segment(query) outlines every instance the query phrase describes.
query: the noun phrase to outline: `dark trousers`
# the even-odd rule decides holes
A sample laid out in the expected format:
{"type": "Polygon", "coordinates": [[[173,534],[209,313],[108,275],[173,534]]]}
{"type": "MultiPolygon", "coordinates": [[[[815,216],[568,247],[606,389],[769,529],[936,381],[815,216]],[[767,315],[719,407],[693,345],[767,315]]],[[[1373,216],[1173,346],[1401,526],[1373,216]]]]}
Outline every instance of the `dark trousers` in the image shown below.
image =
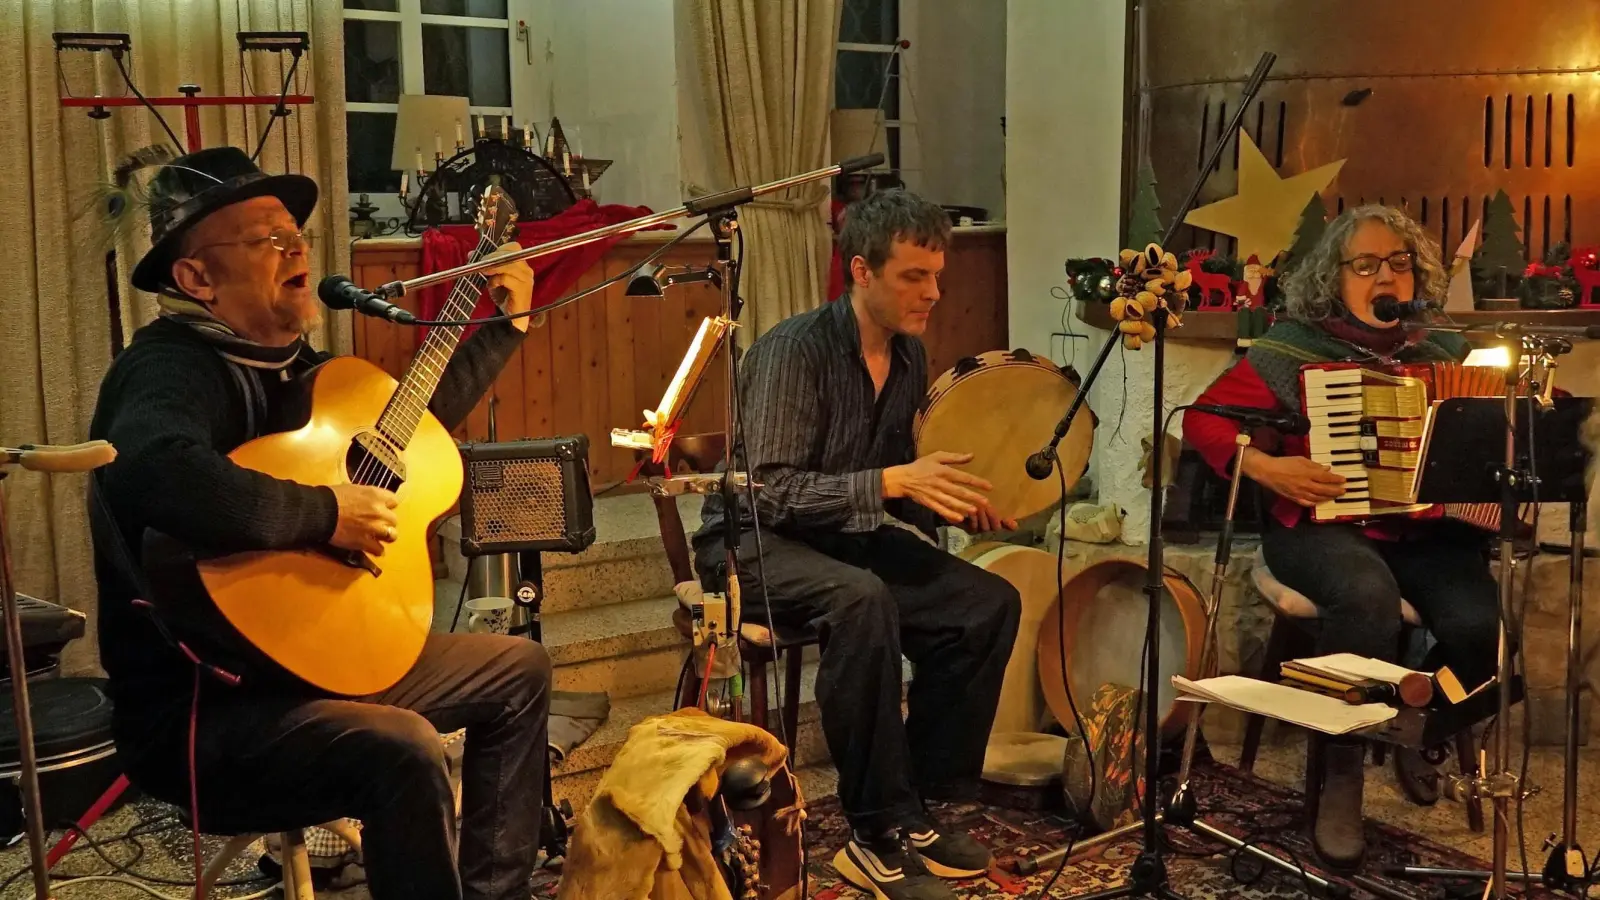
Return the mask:
{"type": "MultiPolygon", "coordinates": [[[[974,798],[1004,674],[1018,628],[1021,598],[1008,582],[932,546],[902,528],[886,526],[868,534],[762,535],[763,558],[758,568],[753,532],[744,533],[738,555],[745,620],[766,623],[762,577],[777,630],[812,625],[821,637],[821,659],[815,691],[825,737],[838,774],[840,804],[854,828],[876,833],[900,825],[907,815],[920,811],[920,801],[974,798]],[[913,663],[914,675],[907,700],[909,715],[902,721],[902,654],[913,663]]],[[[703,579],[720,570],[725,553],[719,540],[700,543],[696,560],[703,579]]]]}
{"type": "Polygon", "coordinates": [[[1488,542],[1483,533],[1453,522],[1416,523],[1415,536],[1399,541],[1373,540],[1356,525],[1303,523],[1291,529],[1272,521],[1262,539],[1266,564],[1278,581],[1309,598],[1322,612],[1317,634],[1318,654],[1348,652],[1393,662],[1401,628],[1400,598],[1412,604],[1438,643],[1434,653],[1439,662],[1449,666],[1468,690],[1494,676],[1498,651],[1499,590],[1489,568],[1488,542]]]}
{"type": "MultiPolygon", "coordinates": [[[[545,649],[525,639],[491,635],[430,634],[418,663],[400,682],[381,694],[361,699],[225,686],[206,677],[201,683],[196,750],[200,830],[222,834],[281,831],[348,817],[363,822],[363,850],[370,890],[375,900],[471,898],[475,900],[525,900],[539,845],[551,669],[545,649]],[[455,809],[440,734],[466,728],[459,869],[457,865],[455,809]]],[[[189,689],[182,696],[144,704],[118,699],[118,746],[137,785],[157,797],[189,810],[189,689]]]]}

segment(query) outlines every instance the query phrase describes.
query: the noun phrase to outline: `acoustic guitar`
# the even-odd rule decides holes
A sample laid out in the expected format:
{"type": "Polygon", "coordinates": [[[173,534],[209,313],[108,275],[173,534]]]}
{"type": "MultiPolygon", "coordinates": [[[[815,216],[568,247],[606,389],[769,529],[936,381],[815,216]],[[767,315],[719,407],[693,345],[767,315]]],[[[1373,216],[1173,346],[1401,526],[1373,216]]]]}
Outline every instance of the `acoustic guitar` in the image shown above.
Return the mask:
{"type": "MultiPolygon", "coordinates": [[[[157,610],[170,603],[194,603],[193,590],[167,589],[177,576],[192,584],[196,572],[211,605],[260,656],[307,683],[336,694],[356,696],[379,692],[395,684],[418,659],[433,619],[434,593],[428,538],[431,527],[457,503],[463,484],[463,467],[456,443],[427,407],[464,330],[457,326],[432,328],[399,382],[369,361],[341,356],[313,368],[300,381],[305,419],[300,427],[259,437],[236,448],[228,458],[244,468],[307,485],[364,484],[388,489],[397,495],[397,539],[376,557],[330,547],[239,553],[201,559],[146,537],[143,557],[155,587],[157,610]],[[174,575],[173,565],[188,571],[174,575]]],[[[474,262],[496,251],[513,229],[517,211],[498,186],[484,189],[476,219],[479,241],[469,259],[474,262]]],[[[469,274],[456,281],[441,319],[469,318],[486,283],[483,274],[469,274]]],[[[202,644],[240,650],[210,629],[202,644]]],[[[247,662],[259,662],[258,654],[245,652],[247,662]]]]}

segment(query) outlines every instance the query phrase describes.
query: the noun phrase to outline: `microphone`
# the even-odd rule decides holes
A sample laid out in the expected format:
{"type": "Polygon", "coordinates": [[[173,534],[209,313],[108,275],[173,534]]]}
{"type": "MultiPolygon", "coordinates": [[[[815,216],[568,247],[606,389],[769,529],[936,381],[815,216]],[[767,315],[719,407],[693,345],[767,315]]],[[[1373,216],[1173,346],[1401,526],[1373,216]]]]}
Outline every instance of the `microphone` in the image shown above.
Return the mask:
{"type": "Polygon", "coordinates": [[[1310,422],[1305,416],[1291,412],[1276,413],[1258,408],[1229,405],[1217,405],[1193,404],[1191,409],[1229,419],[1252,428],[1261,427],[1273,428],[1285,434],[1304,435],[1310,431],[1310,422]]]}
{"type": "Polygon", "coordinates": [[[1380,321],[1391,322],[1406,318],[1423,316],[1433,308],[1433,304],[1425,300],[1400,301],[1393,296],[1385,295],[1377,298],[1373,304],[1374,316],[1380,321]]]}
{"type": "Polygon", "coordinates": [[[1041,450],[1029,456],[1026,461],[1025,466],[1026,473],[1034,480],[1044,480],[1048,478],[1053,468],[1054,454],[1041,450]]]}
{"type": "Polygon", "coordinates": [[[373,293],[356,285],[343,275],[329,275],[318,284],[318,297],[330,309],[352,309],[362,314],[402,324],[415,324],[417,317],[405,309],[380,298],[373,293]]]}
{"type": "Polygon", "coordinates": [[[850,174],[880,165],[884,162],[884,153],[872,153],[845,160],[839,163],[841,175],[850,174]]]}

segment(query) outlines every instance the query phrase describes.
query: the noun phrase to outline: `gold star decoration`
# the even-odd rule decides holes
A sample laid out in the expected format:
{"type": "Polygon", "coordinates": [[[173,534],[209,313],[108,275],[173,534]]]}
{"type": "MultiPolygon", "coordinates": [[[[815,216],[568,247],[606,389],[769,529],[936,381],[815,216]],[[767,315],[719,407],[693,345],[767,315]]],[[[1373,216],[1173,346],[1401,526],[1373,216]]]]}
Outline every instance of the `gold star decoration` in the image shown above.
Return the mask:
{"type": "Polygon", "coordinates": [[[1313,195],[1322,192],[1335,178],[1345,161],[1341,160],[1283,179],[1269,163],[1245,130],[1241,129],[1239,135],[1238,191],[1236,195],[1193,210],[1183,219],[1187,224],[1237,238],[1236,258],[1246,260],[1254,254],[1263,264],[1267,264],[1292,245],[1303,211],[1313,195]]]}

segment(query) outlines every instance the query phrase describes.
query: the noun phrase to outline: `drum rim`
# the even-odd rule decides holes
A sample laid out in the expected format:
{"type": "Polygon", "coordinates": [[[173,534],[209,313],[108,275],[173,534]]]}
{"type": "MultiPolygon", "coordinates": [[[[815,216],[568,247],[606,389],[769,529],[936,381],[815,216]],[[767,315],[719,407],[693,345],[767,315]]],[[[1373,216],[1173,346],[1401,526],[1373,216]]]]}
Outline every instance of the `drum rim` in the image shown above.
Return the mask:
{"type": "MultiPolygon", "coordinates": [[[[108,737],[99,743],[46,757],[42,757],[37,760],[38,772],[42,774],[68,769],[100,761],[116,755],[115,739],[108,737]]],[[[21,772],[21,765],[20,761],[0,763],[0,779],[9,779],[17,777],[21,772]]]]}
{"type": "MultiPolygon", "coordinates": [[[[1066,687],[1052,688],[1052,683],[1060,681],[1061,647],[1055,636],[1059,631],[1064,600],[1068,585],[1093,573],[1102,580],[1088,596],[1093,597],[1123,571],[1145,573],[1148,569],[1147,560],[1124,556],[1115,556],[1093,562],[1064,579],[1053,602],[1041,621],[1040,634],[1037,640],[1036,672],[1047,706],[1062,724],[1071,727],[1071,710],[1068,705],[1066,687]]],[[[1186,676],[1205,675],[1197,672],[1204,638],[1205,600],[1197,584],[1180,570],[1166,564],[1163,574],[1163,588],[1173,599],[1187,626],[1188,619],[1181,614],[1187,603],[1198,628],[1185,628],[1186,676]],[[1174,580],[1191,595],[1186,601],[1172,585],[1174,580]]],[[[1197,704],[1175,702],[1161,716],[1163,734],[1170,736],[1185,727],[1197,704]]],[[[1065,663],[1070,677],[1072,651],[1075,647],[1075,634],[1069,636],[1065,663]]],[[[1087,711],[1089,699],[1073,694],[1080,715],[1087,711]]],[[[1212,660],[1212,669],[1217,666],[1218,660],[1212,660]]]]}

